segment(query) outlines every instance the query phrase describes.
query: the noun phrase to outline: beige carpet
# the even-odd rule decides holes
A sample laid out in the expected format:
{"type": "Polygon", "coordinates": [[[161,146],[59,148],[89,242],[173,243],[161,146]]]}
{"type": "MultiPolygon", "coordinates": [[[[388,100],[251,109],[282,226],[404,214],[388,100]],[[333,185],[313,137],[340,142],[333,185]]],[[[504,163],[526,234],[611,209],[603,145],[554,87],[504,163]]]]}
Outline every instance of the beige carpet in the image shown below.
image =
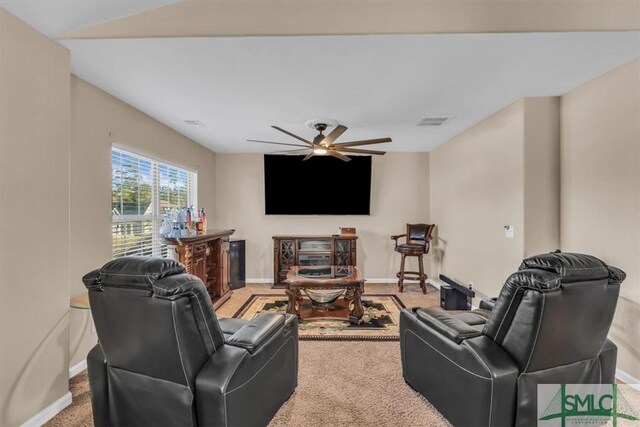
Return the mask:
{"type": "MultiPolygon", "coordinates": [[[[449,425],[429,403],[405,383],[402,377],[399,342],[312,341],[300,341],[299,383],[295,392],[275,416],[269,426],[335,426],[340,425],[363,426],[375,425],[382,426],[444,426],[449,425]]],[[[70,427],[83,426],[92,426],[91,409],[86,371],[69,381],[74,403],[45,425],[70,427]]],[[[216,313],[221,317],[231,317],[251,293],[282,293],[282,290],[272,290],[266,285],[250,285],[238,291],[216,313]]],[[[433,305],[438,303],[438,292],[433,288],[424,296],[416,285],[407,285],[404,293],[398,295],[407,307],[433,305]]],[[[392,284],[366,284],[366,293],[394,293],[397,288],[392,284]]]]}

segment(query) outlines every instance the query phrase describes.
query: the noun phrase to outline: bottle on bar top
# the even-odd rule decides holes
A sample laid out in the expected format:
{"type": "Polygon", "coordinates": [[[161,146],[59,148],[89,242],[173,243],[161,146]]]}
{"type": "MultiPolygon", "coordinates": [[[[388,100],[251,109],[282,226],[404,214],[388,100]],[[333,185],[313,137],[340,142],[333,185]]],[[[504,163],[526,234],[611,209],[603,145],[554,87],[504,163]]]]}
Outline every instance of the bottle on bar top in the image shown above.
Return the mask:
{"type": "Polygon", "coordinates": [[[203,234],[205,231],[204,223],[204,219],[202,216],[202,210],[199,216],[196,221],[196,230],[197,234],[203,234]]]}
{"type": "Polygon", "coordinates": [[[201,208],[200,213],[200,218],[203,224],[203,232],[206,232],[207,228],[207,223],[206,214],[204,208],[201,208]]]}

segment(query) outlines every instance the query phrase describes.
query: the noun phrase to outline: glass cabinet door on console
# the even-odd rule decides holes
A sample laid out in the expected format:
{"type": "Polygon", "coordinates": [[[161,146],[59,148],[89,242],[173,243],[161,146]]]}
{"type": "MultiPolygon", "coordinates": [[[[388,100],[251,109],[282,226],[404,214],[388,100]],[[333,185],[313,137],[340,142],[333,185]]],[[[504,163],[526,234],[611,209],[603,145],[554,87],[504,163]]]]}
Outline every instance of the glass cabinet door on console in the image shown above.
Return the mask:
{"type": "Polygon", "coordinates": [[[300,240],[299,243],[299,251],[332,251],[332,240],[300,240]]]}
{"type": "Polygon", "coordinates": [[[308,254],[300,253],[298,259],[298,265],[303,266],[328,266],[332,265],[331,257],[331,253],[325,254],[308,254]]]}

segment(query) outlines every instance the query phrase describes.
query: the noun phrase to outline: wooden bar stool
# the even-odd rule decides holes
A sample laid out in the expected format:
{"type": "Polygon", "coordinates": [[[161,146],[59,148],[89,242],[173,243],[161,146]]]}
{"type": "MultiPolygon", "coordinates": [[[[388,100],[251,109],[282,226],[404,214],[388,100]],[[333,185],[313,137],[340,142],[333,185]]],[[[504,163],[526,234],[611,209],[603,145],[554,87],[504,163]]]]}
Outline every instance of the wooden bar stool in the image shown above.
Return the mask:
{"type": "Polygon", "coordinates": [[[422,291],[426,294],[426,282],[427,276],[424,271],[423,256],[429,252],[432,235],[436,225],[432,224],[407,224],[407,230],[405,234],[391,236],[391,239],[395,241],[395,251],[401,253],[401,260],[400,271],[397,273],[399,293],[404,291],[404,279],[413,280],[419,280],[422,291]],[[408,256],[414,256],[418,258],[419,268],[419,272],[411,271],[405,271],[405,258],[408,256]],[[399,245],[397,240],[405,236],[405,243],[399,245]]]}

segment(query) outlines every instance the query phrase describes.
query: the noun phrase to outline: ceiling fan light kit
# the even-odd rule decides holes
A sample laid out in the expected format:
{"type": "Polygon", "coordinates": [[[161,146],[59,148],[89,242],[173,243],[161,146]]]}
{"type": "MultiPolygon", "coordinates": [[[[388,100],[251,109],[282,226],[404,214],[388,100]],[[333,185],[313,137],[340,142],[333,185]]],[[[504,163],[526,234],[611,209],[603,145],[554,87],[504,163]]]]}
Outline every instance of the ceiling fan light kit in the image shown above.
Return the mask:
{"type": "Polygon", "coordinates": [[[387,152],[377,150],[357,149],[350,147],[392,142],[390,137],[364,140],[352,141],[341,143],[334,143],[342,134],[348,130],[347,126],[340,125],[336,120],[330,119],[314,119],[305,122],[306,126],[313,128],[319,132],[311,141],[297,135],[277,126],[271,126],[275,129],[300,141],[305,144],[296,144],[266,141],[260,140],[246,140],[249,142],[253,142],[269,144],[294,146],[304,148],[300,149],[280,152],[284,154],[290,154],[303,152],[307,152],[307,156],[302,160],[307,160],[315,155],[327,155],[338,158],[343,161],[350,161],[351,159],[342,153],[378,155],[383,155],[387,152]],[[330,127],[334,128],[328,135],[324,135],[323,132],[330,127]]]}

